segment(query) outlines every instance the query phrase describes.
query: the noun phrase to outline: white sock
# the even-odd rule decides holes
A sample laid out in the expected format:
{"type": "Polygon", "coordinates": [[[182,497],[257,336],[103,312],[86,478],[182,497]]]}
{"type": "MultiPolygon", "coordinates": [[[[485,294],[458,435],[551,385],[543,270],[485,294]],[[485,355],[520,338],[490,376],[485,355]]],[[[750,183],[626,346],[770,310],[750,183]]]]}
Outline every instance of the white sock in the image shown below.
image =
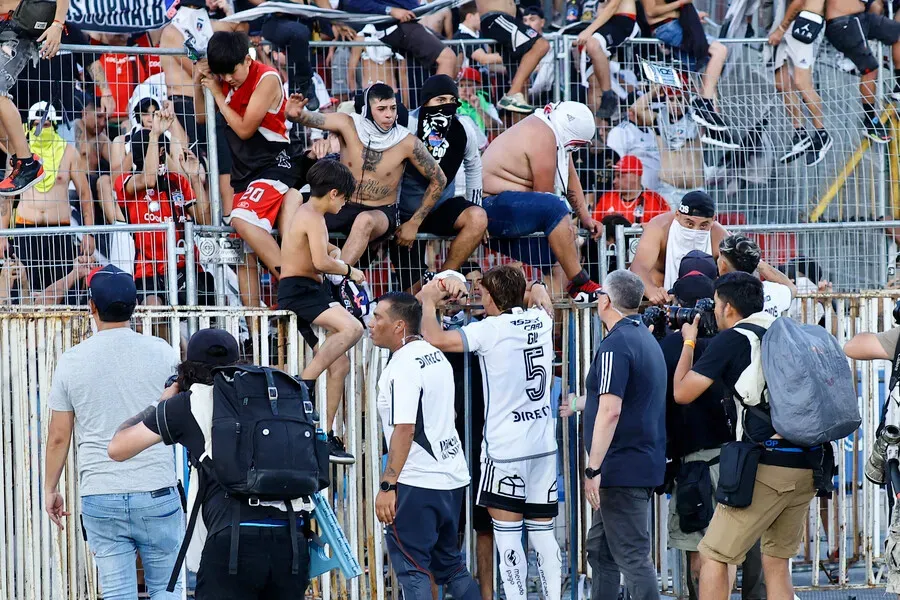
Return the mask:
{"type": "Polygon", "coordinates": [[[506,600],[527,599],[527,561],[522,541],[523,529],[523,521],[506,522],[492,519],[495,541],[499,557],[498,568],[502,581],[506,600]]]}
{"type": "Polygon", "coordinates": [[[543,596],[545,600],[560,600],[562,583],[562,566],[560,549],[555,536],[553,521],[546,521],[524,520],[529,542],[536,552],[538,568],[543,590],[543,596]]]}

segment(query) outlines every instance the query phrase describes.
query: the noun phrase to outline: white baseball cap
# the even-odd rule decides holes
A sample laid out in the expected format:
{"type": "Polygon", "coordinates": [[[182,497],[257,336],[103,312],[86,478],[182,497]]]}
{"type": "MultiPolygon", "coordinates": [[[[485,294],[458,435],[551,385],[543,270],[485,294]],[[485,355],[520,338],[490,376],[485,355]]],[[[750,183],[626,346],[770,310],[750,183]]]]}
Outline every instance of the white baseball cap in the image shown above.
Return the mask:
{"type": "Polygon", "coordinates": [[[62,119],[58,116],[54,106],[43,101],[33,104],[30,108],[28,114],[28,123],[31,123],[42,120],[45,111],[47,111],[47,121],[52,122],[57,122],[62,119]]]}

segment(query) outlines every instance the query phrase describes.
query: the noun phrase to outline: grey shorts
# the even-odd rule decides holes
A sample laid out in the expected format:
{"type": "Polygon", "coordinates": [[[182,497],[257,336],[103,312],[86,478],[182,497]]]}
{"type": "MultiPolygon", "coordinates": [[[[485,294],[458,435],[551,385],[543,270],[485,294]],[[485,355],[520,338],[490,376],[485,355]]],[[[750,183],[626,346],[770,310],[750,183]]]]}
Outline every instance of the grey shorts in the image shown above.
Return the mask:
{"type": "Polygon", "coordinates": [[[19,34],[8,28],[0,31],[0,95],[7,95],[15,84],[18,77],[28,62],[37,56],[37,45],[35,41],[19,34]]]}
{"type": "MultiPolygon", "coordinates": [[[[698,551],[698,545],[705,534],[705,530],[690,533],[686,533],[681,530],[676,507],[677,480],[669,504],[668,527],[668,544],[669,548],[692,552],[698,551]]],[[[702,450],[689,454],[683,458],[684,462],[697,461],[708,461],[720,455],[721,448],[702,450]]],[[[719,463],[709,466],[712,486],[714,493],[718,483],[719,475],[719,463]]],[[[715,505],[715,497],[713,493],[713,502],[715,505]]]]}

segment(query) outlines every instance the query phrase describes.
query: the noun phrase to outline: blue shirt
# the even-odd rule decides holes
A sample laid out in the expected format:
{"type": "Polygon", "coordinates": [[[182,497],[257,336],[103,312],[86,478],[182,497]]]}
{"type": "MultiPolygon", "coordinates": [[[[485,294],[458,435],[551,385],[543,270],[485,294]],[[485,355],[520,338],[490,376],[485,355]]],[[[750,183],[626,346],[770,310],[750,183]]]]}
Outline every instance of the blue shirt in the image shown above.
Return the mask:
{"type": "Polygon", "coordinates": [[[584,414],[585,446],[589,454],[601,394],[611,394],[622,398],[621,412],[611,444],[601,466],[600,487],[656,487],[663,482],[665,467],[665,409],[667,378],[665,358],[659,345],[647,328],[634,317],[626,317],[619,321],[601,342],[593,359],[586,382],[587,395],[584,414]]]}

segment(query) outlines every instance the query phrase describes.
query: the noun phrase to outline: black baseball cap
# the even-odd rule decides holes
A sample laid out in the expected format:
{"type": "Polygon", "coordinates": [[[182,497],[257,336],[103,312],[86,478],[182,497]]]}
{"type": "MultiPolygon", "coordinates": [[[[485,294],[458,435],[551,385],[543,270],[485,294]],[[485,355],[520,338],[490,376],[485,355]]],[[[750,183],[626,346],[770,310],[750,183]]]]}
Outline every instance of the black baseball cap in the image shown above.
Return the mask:
{"type": "Polygon", "coordinates": [[[697,190],[687,193],[682,199],[678,208],[678,212],[685,215],[703,218],[711,218],[715,216],[716,212],[715,202],[711,196],[705,192],[697,190]]]}
{"type": "Polygon", "coordinates": [[[134,308],[137,302],[137,295],[135,283],[132,275],[110,264],[104,267],[95,269],[89,274],[87,281],[89,292],[89,296],[100,313],[106,313],[114,303],[119,303],[134,308]]]}
{"type": "Polygon", "coordinates": [[[713,280],[718,277],[718,268],[715,260],[711,255],[698,250],[692,250],[683,257],[679,267],[679,278],[684,276],[691,272],[696,271],[713,280]]]}
{"type": "Polygon", "coordinates": [[[239,359],[239,350],[237,342],[231,334],[223,329],[207,328],[198,331],[192,335],[188,343],[186,360],[217,366],[226,366],[235,364],[239,359]]]}
{"type": "Polygon", "coordinates": [[[715,291],[715,287],[713,279],[698,271],[692,271],[687,274],[676,281],[670,291],[685,307],[693,307],[698,300],[705,298],[713,298],[715,291]]]}

